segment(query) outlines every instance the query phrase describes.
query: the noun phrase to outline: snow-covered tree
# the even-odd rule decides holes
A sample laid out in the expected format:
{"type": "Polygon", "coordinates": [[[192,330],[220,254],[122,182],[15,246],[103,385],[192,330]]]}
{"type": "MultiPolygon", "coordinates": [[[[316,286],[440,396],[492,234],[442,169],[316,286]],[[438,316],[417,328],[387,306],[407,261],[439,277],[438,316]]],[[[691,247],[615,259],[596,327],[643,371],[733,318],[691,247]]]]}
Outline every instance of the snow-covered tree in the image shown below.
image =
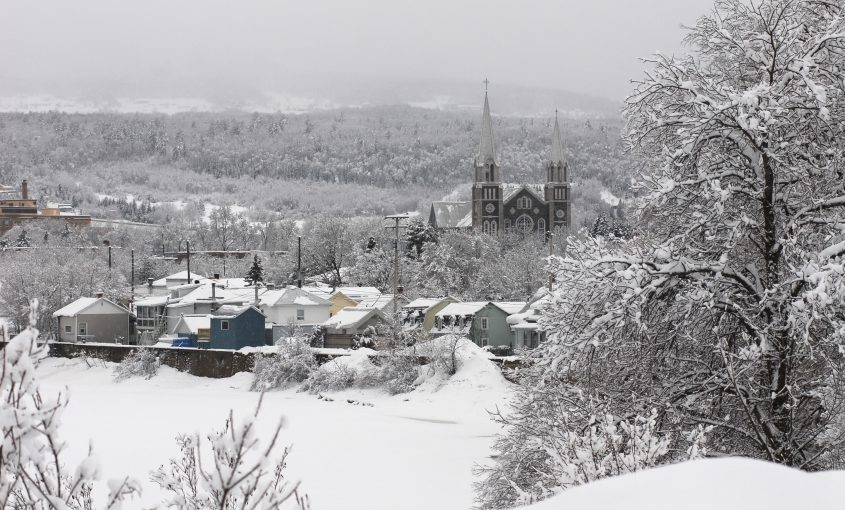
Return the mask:
{"type": "Polygon", "coordinates": [[[254,255],[252,264],[245,278],[245,279],[249,281],[251,285],[258,285],[264,282],[264,270],[261,263],[261,259],[256,255],[254,255]]]}
{"type": "MultiPolygon", "coordinates": [[[[6,345],[2,352],[2,369],[0,373],[0,432],[2,439],[0,446],[0,505],[4,508],[24,508],[38,510],[69,509],[74,510],[93,509],[94,482],[101,478],[100,468],[93,451],[75,468],[69,468],[64,462],[65,443],[59,434],[62,414],[68,403],[67,394],[48,395],[41,392],[36,372],[39,361],[48,355],[46,345],[37,343],[38,331],[35,327],[38,304],[34,301],[30,306],[30,326],[6,345]]],[[[124,477],[108,481],[109,492],[104,509],[119,509],[123,500],[140,492],[140,485],[132,479],[124,477]]]]}
{"type": "Polygon", "coordinates": [[[676,429],[702,424],[715,427],[713,448],[814,470],[834,465],[843,459],[845,386],[842,381],[845,332],[843,269],[845,205],[843,154],[845,43],[845,4],[838,2],[768,0],[751,4],[738,0],[719,0],[712,15],[701,18],[688,37],[694,54],[683,58],[655,56],[650,71],[627,102],[628,142],[652,164],[637,186],[644,197],[639,209],[643,237],[615,248],[592,241],[579,244],[559,267],[560,290],[543,323],[551,331],[543,362],[551,372],[569,371],[589,390],[615,396],[630,411],[653,407],[662,410],[661,426],[676,429]]]}
{"type": "MultiPolygon", "coordinates": [[[[639,236],[631,240],[592,238],[571,241],[566,257],[553,261],[558,286],[540,321],[549,337],[536,354],[537,386],[561,396],[575,388],[585,410],[574,428],[561,420],[571,408],[562,408],[546,418],[514,416],[515,427],[533,428],[531,438],[548,434],[554,427],[580,431],[594,416],[645,417],[656,408],[656,429],[676,446],[660,462],[682,459],[701,427],[712,427],[708,441],[710,451],[755,457],[810,470],[839,466],[845,458],[845,288],[843,257],[845,253],[845,199],[842,133],[845,123],[845,2],[798,0],[718,0],[712,14],[701,18],[689,33],[690,56],[679,57],[656,56],[627,104],[627,143],[648,165],[637,185],[639,236]]],[[[503,451],[501,462],[512,466],[511,480],[526,480],[535,463],[513,463],[516,450],[503,451]]],[[[543,405],[538,392],[526,392],[522,405],[543,405]]],[[[559,480],[539,483],[552,488],[559,480]]]]}
{"type": "Polygon", "coordinates": [[[204,442],[198,434],[178,436],[176,440],[180,447],[181,455],[172,459],[152,474],[152,480],[168,493],[165,506],[182,510],[201,510],[260,509],[275,510],[286,508],[304,510],[309,509],[308,498],[298,493],[299,483],[289,483],[284,477],[288,448],[274,461],[282,426],[280,421],[272,435],[262,438],[258,432],[256,422],[261,406],[260,399],[255,412],[238,423],[231,410],[222,431],[210,434],[204,442]],[[210,458],[202,457],[209,449],[211,453],[210,458]]]}

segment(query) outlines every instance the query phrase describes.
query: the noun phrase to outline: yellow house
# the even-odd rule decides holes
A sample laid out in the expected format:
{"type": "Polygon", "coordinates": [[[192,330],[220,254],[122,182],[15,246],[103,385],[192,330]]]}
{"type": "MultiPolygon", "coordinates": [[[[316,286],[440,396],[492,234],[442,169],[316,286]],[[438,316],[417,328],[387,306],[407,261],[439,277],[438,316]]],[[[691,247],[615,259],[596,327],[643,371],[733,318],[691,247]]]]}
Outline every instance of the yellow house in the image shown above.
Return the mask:
{"type": "Polygon", "coordinates": [[[330,317],[334,316],[338,312],[343,309],[348,308],[355,307],[358,303],[341,292],[337,292],[330,297],[329,300],[332,306],[329,311],[330,317]]]}

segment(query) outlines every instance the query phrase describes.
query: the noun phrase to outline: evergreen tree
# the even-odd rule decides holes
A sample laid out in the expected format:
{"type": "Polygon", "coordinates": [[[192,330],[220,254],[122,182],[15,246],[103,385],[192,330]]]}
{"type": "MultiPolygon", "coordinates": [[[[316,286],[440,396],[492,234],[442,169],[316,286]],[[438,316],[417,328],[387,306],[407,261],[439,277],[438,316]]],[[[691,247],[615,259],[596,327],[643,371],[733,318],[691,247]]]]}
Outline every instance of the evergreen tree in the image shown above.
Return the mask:
{"type": "Polygon", "coordinates": [[[252,285],[256,285],[264,282],[264,270],[261,264],[260,258],[256,255],[255,255],[251,266],[247,274],[246,279],[252,285]]]}
{"type": "Polygon", "coordinates": [[[25,229],[22,229],[16,240],[16,247],[30,247],[31,245],[30,240],[25,229]]]}

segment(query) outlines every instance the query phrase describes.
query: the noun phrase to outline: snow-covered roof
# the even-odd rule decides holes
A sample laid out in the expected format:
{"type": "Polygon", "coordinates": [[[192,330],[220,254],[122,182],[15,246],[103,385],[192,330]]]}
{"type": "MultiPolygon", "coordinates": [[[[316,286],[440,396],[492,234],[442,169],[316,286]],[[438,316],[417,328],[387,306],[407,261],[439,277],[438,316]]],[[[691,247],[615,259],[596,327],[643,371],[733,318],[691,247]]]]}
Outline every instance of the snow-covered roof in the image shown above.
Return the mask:
{"type": "Polygon", "coordinates": [[[375,296],[365,297],[358,303],[357,308],[376,308],[383,310],[387,307],[393,303],[394,294],[380,294],[382,295],[375,296]]]}
{"type": "Polygon", "coordinates": [[[439,201],[432,203],[430,221],[433,220],[433,225],[439,228],[467,228],[472,226],[472,205],[470,201],[452,202],[439,201]]]}
{"type": "Polygon", "coordinates": [[[180,325],[184,325],[191,333],[196,334],[199,329],[210,329],[211,315],[182,315],[173,330],[173,334],[180,329],[180,325]]]}
{"type": "Polygon", "coordinates": [[[225,305],[218,308],[213,314],[213,318],[231,319],[239,316],[251,308],[256,310],[262,315],[264,315],[261,310],[250,305],[237,306],[233,305],[225,305]]]}
{"type": "Polygon", "coordinates": [[[260,300],[261,305],[270,307],[284,305],[315,306],[330,306],[331,304],[328,300],[308,290],[294,287],[269,291],[261,295],[260,300]]]}
{"type": "Polygon", "coordinates": [[[374,287],[356,287],[347,286],[343,287],[337,287],[332,296],[340,294],[354,301],[360,301],[364,299],[381,296],[381,291],[374,287]]]}
{"type": "Polygon", "coordinates": [[[509,314],[514,314],[522,311],[526,307],[527,303],[523,301],[524,302],[493,302],[493,304],[509,314]]]}
{"type": "Polygon", "coordinates": [[[323,323],[324,327],[336,329],[353,329],[369,319],[376,314],[380,315],[379,309],[373,308],[368,308],[364,309],[358,308],[345,308],[340,311],[323,323]]]}
{"type": "Polygon", "coordinates": [[[535,198],[542,203],[545,203],[543,184],[531,184],[505,183],[502,185],[503,191],[503,204],[505,204],[511,200],[523,190],[525,190],[532,194],[535,198]]]}
{"type": "Polygon", "coordinates": [[[82,297],[63,307],[52,314],[53,317],[74,317],[88,310],[98,304],[104,305],[108,310],[98,309],[97,313],[117,314],[122,313],[127,313],[131,315],[131,311],[105,298],[96,298],[82,297]]]}
{"type": "Polygon", "coordinates": [[[192,271],[190,280],[189,281],[187,269],[164,277],[154,281],[153,284],[154,287],[166,287],[175,285],[178,282],[188,283],[194,280],[206,281],[205,277],[197,273],[192,271]]]}
{"type": "Polygon", "coordinates": [[[148,297],[148,298],[138,300],[134,302],[134,306],[138,307],[140,306],[144,307],[161,306],[168,303],[174,301],[169,295],[165,294],[166,295],[148,297]]]}
{"type": "Polygon", "coordinates": [[[490,303],[486,301],[484,302],[467,302],[451,303],[436,314],[437,317],[458,316],[469,316],[474,315],[490,303]]]}
{"type": "Polygon", "coordinates": [[[424,311],[428,311],[431,307],[435,306],[445,298],[418,298],[403,306],[403,308],[410,309],[421,309],[424,311]]]}

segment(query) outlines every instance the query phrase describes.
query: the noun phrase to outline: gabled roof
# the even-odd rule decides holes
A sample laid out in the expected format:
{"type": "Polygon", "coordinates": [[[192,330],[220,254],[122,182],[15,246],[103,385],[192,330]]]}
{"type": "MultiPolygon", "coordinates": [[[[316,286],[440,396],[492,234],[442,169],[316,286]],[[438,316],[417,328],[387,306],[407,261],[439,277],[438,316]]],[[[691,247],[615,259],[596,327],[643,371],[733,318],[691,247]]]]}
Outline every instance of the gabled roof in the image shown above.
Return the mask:
{"type": "Polygon", "coordinates": [[[251,309],[259,313],[261,316],[266,317],[262,311],[254,306],[248,305],[241,306],[225,305],[219,308],[212,314],[213,318],[222,319],[230,319],[238,317],[251,309]]]}
{"type": "Polygon", "coordinates": [[[493,302],[492,304],[505,312],[509,315],[521,312],[526,307],[527,303],[523,301],[524,302],[493,302]]]}
{"type": "Polygon", "coordinates": [[[505,183],[503,186],[503,204],[506,204],[516,197],[522,190],[525,190],[534,196],[540,203],[545,203],[543,185],[539,184],[525,184],[505,183]]]}
{"type": "Polygon", "coordinates": [[[472,226],[472,203],[467,201],[461,202],[449,202],[441,201],[432,203],[429,221],[431,225],[437,228],[467,228],[472,226]]]}
{"type": "Polygon", "coordinates": [[[260,299],[261,305],[271,307],[285,305],[314,306],[331,306],[330,302],[319,295],[296,287],[269,291],[262,295],[260,299]]]}
{"type": "Polygon", "coordinates": [[[178,320],[171,333],[174,333],[180,329],[180,325],[183,325],[192,333],[196,335],[199,329],[210,329],[211,315],[183,315],[178,320]]]}
{"type": "Polygon", "coordinates": [[[186,283],[190,283],[190,281],[197,280],[203,281],[207,279],[198,273],[192,271],[190,275],[191,277],[189,281],[187,269],[164,277],[154,281],[153,284],[154,287],[167,287],[168,281],[182,281],[186,283]]]}
{"type": "Polygon", "coordinates": [[[376,308],[380,310],[383,310],[394,302],[394,294],[381,294],[377,296],[371,296],[365,297],[358,302],[357,308],[376,308]]]}
{"type": "Polygon", "coordinates": [[[376,308],[345,308],[340,311],[323,323],[323,327],[335,329],[353,329],[358,327],[370,319],[375,316],[383,317],[381,311],[376,308]]]}
{"type": "Polygon", "coordinates": [[[460,301],[450,296],[445,297],[435,298],[419,298],[414,300],[403,306],[404,309],[422,310],[426,314],[432,308],[445,301],[454,302],[460,301]]]}
{"type": "Polygon", "coordinates": [[[445,307],[436,314],[437,317],[456,316],[470,316],[474,315],[487,306],[490,302],[485,301],[483,302],[469,302],[451,303],[445,307]]]}
{"type": "Polygon", "coordinates": [[[106,307],[108,311],[101,309],[96,313],[107,313],[111,314],[126,313],[135,316],[129,310],[105,298],[92,298],[84,297],[78,299],[71,303],[61,308],[52,314],[52,317],[74,317],[87,311],[99,304],[106,307]]]}
{"type": "Polygon", "coordinates": [[[374,287],[348,287],[338,287],[332,295],[333,296],[341,295],[357,302],[367,298],[372,298],[381,296],[382,292],[378,289],[374,287]]]}

